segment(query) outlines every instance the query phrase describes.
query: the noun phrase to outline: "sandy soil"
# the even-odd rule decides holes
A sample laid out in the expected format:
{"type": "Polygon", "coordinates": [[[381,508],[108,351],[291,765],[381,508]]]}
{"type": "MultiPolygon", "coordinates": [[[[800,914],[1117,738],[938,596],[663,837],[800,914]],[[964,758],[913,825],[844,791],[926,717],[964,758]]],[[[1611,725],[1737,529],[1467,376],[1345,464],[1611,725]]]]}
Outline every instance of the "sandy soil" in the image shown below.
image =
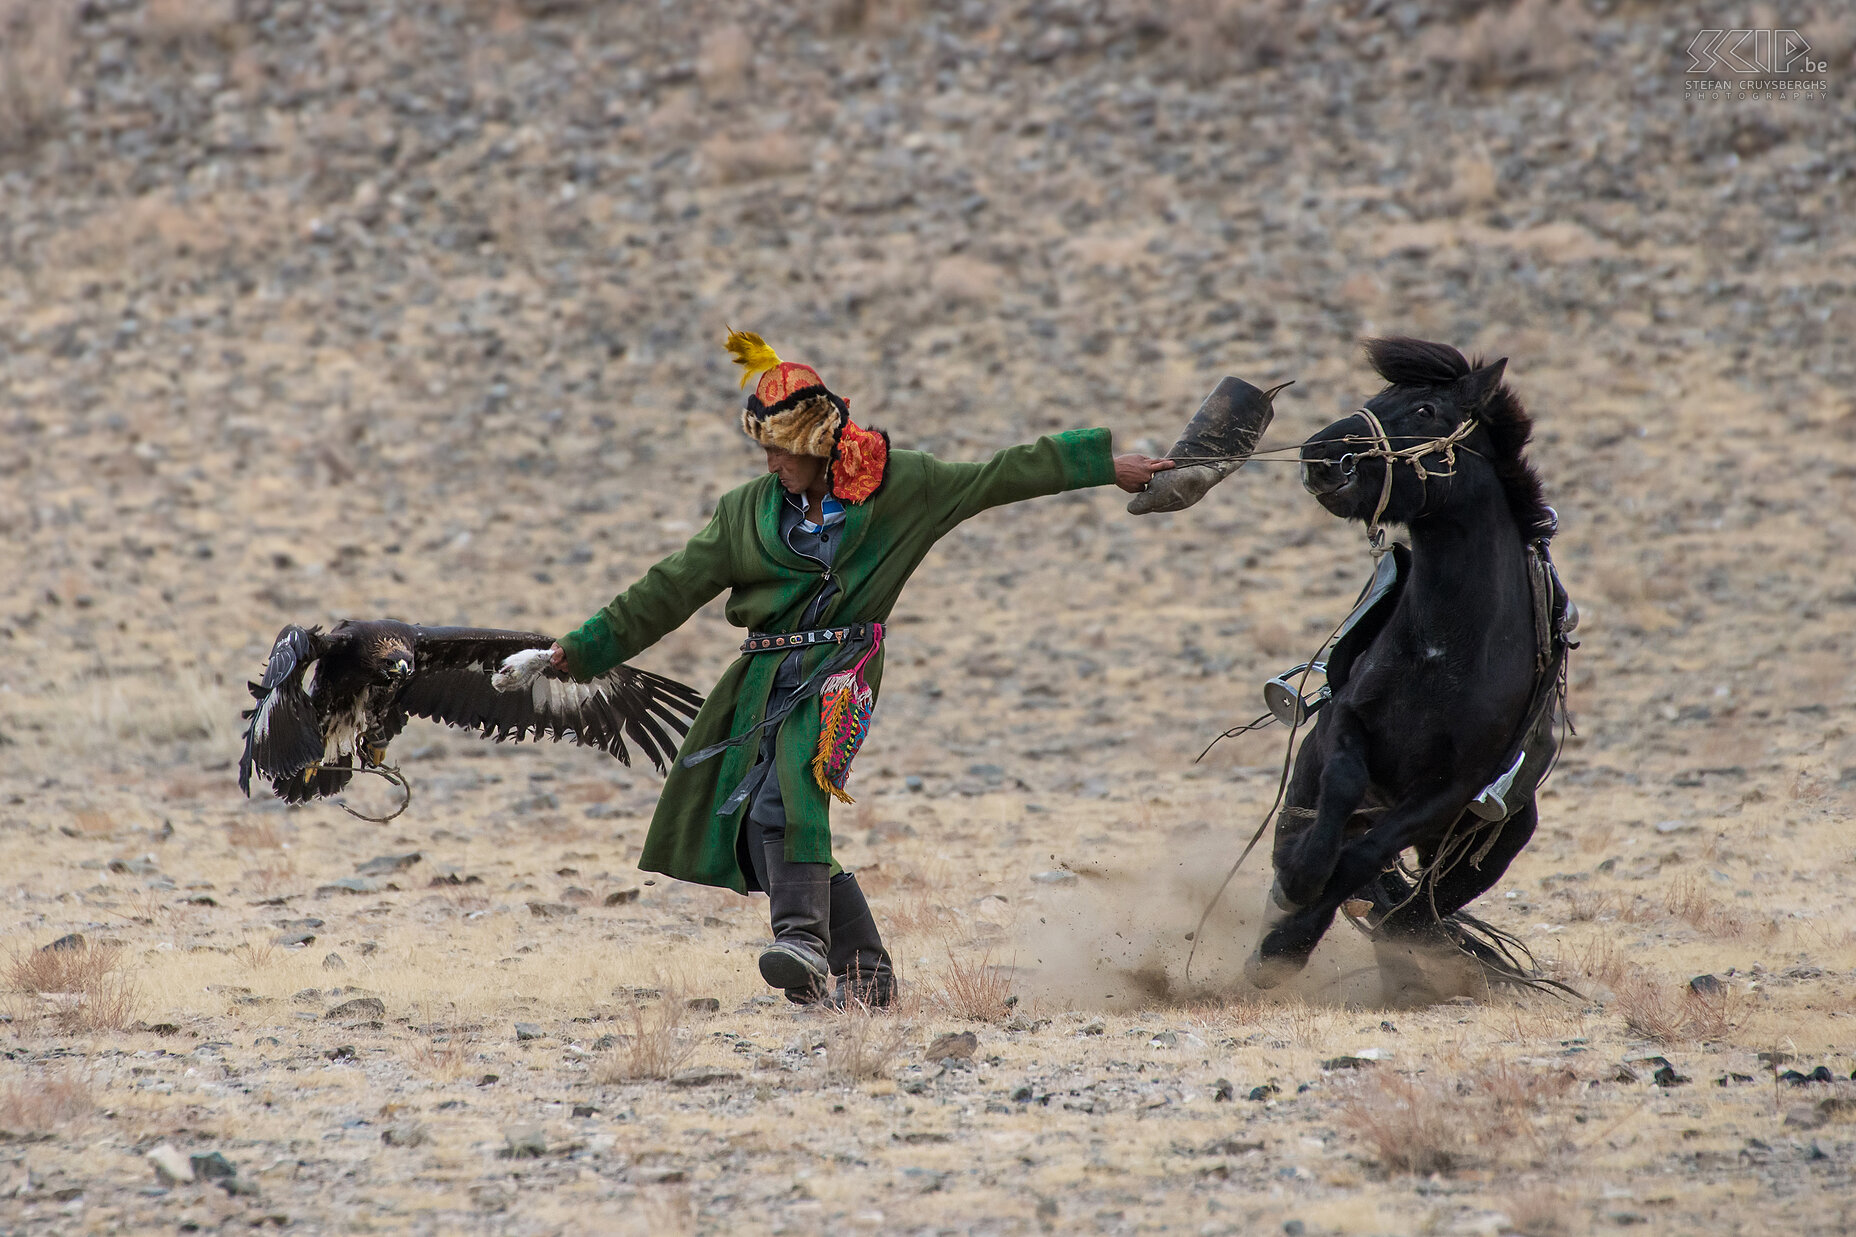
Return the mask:
{"type": "MultiPolygon", "coordinates": [[[[1682,48],[1700,27],[1776,24],[1761,7],[1172,3],[689,5],[109,1],[73,20],[42,133],[0,133],[0,964],[0,1231],[603,1232],[1838,1233],[1856,1227],[1856,912],[1847,896],[1856,787],[1856,140],[1852,22],[1830,3],[1789,20],[1832,62],[1821,99],[1686,100],[1682,48]],[[1364,943],[1341,928],[1295,993],[1254,994],[1236,976],[1265,874],[1241,872],[1185,978],[1186,933],[1273,794],[1280,738],[1266,731],[1192,758],[1333,625],[1370,569],[1359,532],[1323,514],[1282,467],[1249,467],[1188,513],[1135,520],[1105,491],[989,513],[936,550],[897,612],[885,699],[835,829],[905,967],[905,1008],[874,1019],[801,1012],[767,997],[754,972],[765,903],[646,877],[633,867],[658,779],[572,747],[496,747],[417,723],[393,748],[418,796],[389,826],[237,796],[238,709],[278,627],[356,615],[564,630],[682,540],[755,465],[719,339],[730,321],[813,363],[897,442],[967,459],[1058,426],[1108,424],[1125,447],[1163,448],[1219,375],[1292,379],[1270,439],[1293,443],[1371,393],[1357,338],[1398,331],[1502,356],[1540,426],[1535,454],[1564,522],[1556,556],[1586,618],[1572,683],[1578,733],[1543,798],[1540,835],[1479,909],[1583,995],[1481,993],[1416,1009],[1384,1000],[1364,943]],[[175,1183],[150,1153],[228,1161],[231,1178],[175,1183]]],[[[706,685],[738,639],[715,605],[640,662],[706,685]]]]}

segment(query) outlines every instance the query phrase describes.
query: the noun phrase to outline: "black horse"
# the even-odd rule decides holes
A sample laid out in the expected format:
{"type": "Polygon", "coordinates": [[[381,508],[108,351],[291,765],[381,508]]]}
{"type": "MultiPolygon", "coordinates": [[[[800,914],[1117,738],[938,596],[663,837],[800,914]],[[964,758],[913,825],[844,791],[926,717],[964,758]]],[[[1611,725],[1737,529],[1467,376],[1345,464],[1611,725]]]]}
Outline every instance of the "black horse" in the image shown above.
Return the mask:
{"type": "Polygon", "coordinates": [[[1385,522],[1407,528],[1411,546],[1392,546],[1349,629],[1329,649],[1325,669],[1331,692],[1296,760],[1273,839],[1275,878],[1261,938],[1246,970],[1253,982],[1268,988],[1300,970],[1342,907],[1371,934],[1383,969],[1416,944],[1453,944],[1509,978],[1524,978],[1514,940],[1460,911],[1496,882],[1536,829],[1535,788],[1551,762],[1563,699],[1564,656],[1576,618],[1545,553],[1556,519],[1524,454],[1532,421],[1502,378],[1506,360],[1473,365],[1452,347],[1409,339],[1379,339],[1365,345],[1372,367],[1389,383],[1364,409],[1314,434],[1301,448],[1303,484],[1331,514],[1368,523],[1380,543],[1385,522]],[[1415,850],[1415,865],[1400,863],[1407,849],[1415,850]]]}

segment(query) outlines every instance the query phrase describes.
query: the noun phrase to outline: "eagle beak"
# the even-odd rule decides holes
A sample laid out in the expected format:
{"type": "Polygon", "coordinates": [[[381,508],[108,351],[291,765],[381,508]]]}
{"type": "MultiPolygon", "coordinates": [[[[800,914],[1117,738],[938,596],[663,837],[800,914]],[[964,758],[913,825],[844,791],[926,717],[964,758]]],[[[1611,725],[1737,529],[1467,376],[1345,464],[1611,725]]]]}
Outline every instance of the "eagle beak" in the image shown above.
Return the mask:
{"type": "Polygon", "coordinates": [[[403,678],[410,677],[413,671],[411,663],[405,658],[395,659],[390,668],[390,672],[394,677],[403,678]]]}

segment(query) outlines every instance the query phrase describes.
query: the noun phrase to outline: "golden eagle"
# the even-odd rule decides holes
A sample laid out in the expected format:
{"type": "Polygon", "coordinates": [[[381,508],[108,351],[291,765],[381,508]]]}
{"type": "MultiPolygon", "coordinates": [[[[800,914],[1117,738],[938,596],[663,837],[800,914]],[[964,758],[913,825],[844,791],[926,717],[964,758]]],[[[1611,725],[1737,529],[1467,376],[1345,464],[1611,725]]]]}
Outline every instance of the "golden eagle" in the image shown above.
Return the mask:
{"type": "Polygon", "coordinates": [[[338,793],[358,771],[378,773],[410,793],[396,771],[383,764],[386,747],[412,715],[475,731],[497,741],[544,737],[602,748],[629,765],[628,736],[647,754],[661,773],[674,751],[703,701],[698,692],[679,682],[624,665],[583,684],[547,664],[552,638],[540,634],[464,627],[425,627],[394,621],[345,621],[324,634],[319,627],[286,626],[276,637],[261,681],[247,685],[257,704],[243,715],[249,719],[238,784],[249,798],[252,772],[270,780],[279,798],[294,804],[338,793]]]}

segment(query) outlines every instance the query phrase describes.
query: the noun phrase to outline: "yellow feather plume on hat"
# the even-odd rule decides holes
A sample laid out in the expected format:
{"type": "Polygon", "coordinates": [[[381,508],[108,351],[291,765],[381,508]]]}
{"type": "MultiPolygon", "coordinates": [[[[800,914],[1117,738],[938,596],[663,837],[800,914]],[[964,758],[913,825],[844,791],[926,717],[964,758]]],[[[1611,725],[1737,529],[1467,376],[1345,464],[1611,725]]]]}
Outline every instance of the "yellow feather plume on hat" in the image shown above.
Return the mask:
{"type": "Polygon", "coordinates": [[[781,365],[781,360],[775,351],[757,333],[734,330],[730,327],[725,346],[732,356],[735,363],[743,367],[741,385],[744,389],[756,375],[781,365]]]}

